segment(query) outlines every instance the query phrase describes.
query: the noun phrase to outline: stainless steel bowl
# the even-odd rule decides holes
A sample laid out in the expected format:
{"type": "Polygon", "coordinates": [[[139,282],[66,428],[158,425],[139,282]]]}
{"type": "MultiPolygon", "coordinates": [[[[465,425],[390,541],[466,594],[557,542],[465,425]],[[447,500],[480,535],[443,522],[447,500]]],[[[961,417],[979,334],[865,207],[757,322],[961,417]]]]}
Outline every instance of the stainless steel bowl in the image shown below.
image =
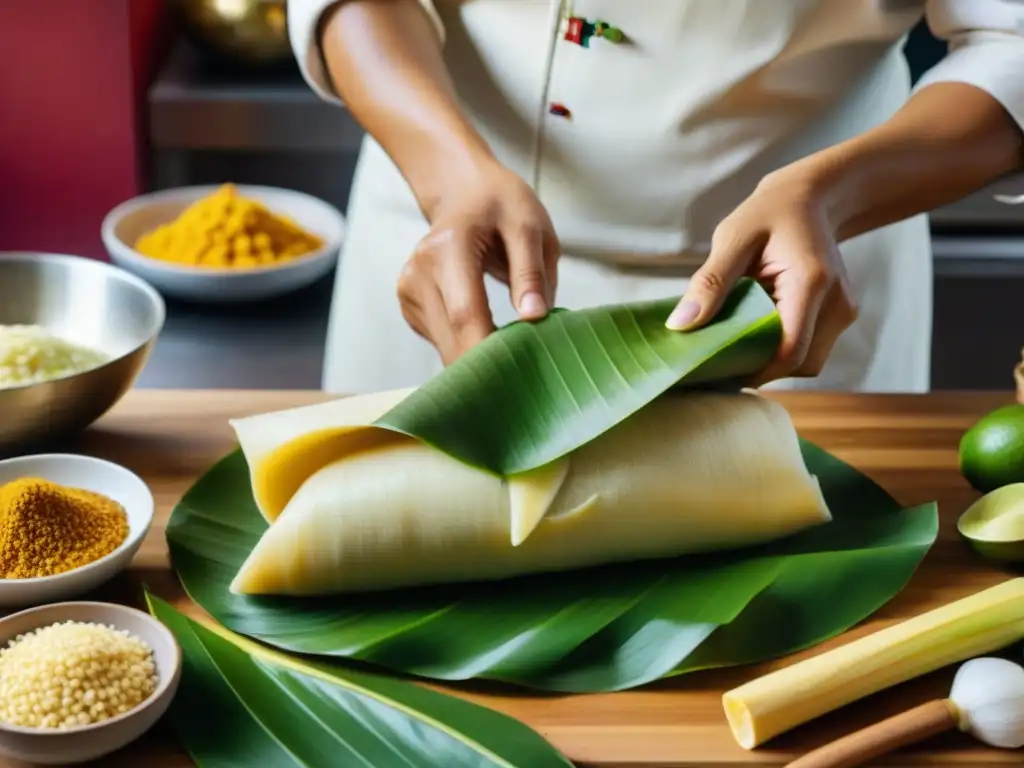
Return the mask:
{"type": "Polygon", "coordinates": [[[80,257],[30,252],[0,252],[0,325],[23,324],[40,325],[71,342],[91,347],[109,357],[109,362],[97,368],[57,380],[11,388],[0,388],[0,455],[8,455],[82,430],[104,414],[130,389],[145,364],[165,321],[165,305],[159,294],[144,281],[112,265],[80,257]]]}

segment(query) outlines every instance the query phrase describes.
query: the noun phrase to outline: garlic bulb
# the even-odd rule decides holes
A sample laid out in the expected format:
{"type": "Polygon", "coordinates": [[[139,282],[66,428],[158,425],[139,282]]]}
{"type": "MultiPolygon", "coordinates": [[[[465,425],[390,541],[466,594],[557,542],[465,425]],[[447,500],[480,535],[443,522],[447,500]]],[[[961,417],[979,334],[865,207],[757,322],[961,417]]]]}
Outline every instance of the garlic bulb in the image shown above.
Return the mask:
{"type": "Polygon", "coordinates": [[[1018,748],[1024,745],[1024,668],[1013,662],[999,658],[984,657],[971,660],[962,665],[955,675],[949,698],[959,709],[961,730],[967,731],[988,745],[1005,748],[1018,748]]]}

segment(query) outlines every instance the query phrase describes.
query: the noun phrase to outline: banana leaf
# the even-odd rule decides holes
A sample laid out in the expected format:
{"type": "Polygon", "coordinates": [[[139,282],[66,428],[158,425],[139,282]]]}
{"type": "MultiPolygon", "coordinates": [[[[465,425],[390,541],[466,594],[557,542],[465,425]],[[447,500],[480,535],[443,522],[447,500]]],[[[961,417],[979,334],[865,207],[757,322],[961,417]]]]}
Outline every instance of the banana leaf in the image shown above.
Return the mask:
{"type": "Polygon", "coordinates": [[[805,440],[802,445],[805,464],[819,478],[834,517],[831,522],[769,545],[726,553],[619,565],[494,582],[314,599],[248,597],[230,593],[229,583],[267,526],[252,498],[248,467],[241,452],[230,453],[200,479],[174,509],[166,532],[173,564],[190,597],[229,629],[287,651],[348,658],[423,677],[443,680],[494,679],[541,689],[568,692],[621,690],[697,669],[738,665],[779,657],[819,643],[842,632],[873,613],[903,588],[938,535],[938,514],[934,504],[905,509],[866,476],[805,440]]]}
{"type": "Polygon", "coordinates": [[[505,326],[430,380],[375,422],[377,426],[410,435],[468,464],[504,477],[525,472],[552,462],[591,441],[672,388],[735,381],[760,370],[773,356],[781,337],[781,323],[771,297],[751,278],[741,278],[712,322],[696,332],[684,333],[667,329],[664,324],[677,299],[554,312],[540,322],[515,322],[505,326]]]}
{"type": "MultiPolygon", "coordinates": [[[[231,453],[200,479],[175,508],[166,532],[172,559],[188,595],[228,628],[284,650],[353,659],[423,677],[444,680],[483,678],[566,692],[620,690],[696,669],[737,665],[774,658],[817,644],[865,619],[902,589],[936,538],[939,522],[934,504],[906,510],[862,473],[811,444],[802,441],[803,460],[820,482],[833,515],[831,522],[769,545],[737,551],[530,576],[511,580],[314,599],[248,597],[230,593],[228,585],[267,527],[253,500],[248,468],[241,452],[231,453]]],[[[586,443],[675,386],[718,385],[759,370],[775,351],[780,327],[772,300],[755,281],[740,281],[713,324],[686,335],[663,327],[674,300],[556,313],[538,323],[515,323],[497,332],[387,413],[377,425],[417,437],[474,466],[507,476],[541,466],[586,443]]]]}
{"type": "Polygon", "coordinates": [[[516,720],[480,706],[406,682],[344,668],[339,665],[291,658],[216,627],[193,621],[159,598],[146,594],[149,611],[173,632],[182,650],[183,669],[179,691],[168,713],[171,727],[196,764],[209,768],[282,768],[339,765],[468,768],[571,768],[572,764],[537,733],[516,720]]]}

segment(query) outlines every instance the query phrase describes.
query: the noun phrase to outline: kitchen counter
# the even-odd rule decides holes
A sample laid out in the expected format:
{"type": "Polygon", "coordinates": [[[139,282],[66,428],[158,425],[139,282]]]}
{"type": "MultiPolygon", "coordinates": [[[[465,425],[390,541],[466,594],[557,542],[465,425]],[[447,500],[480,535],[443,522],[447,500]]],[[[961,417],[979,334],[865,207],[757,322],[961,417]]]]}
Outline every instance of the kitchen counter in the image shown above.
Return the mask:
{"type": "Polygon", "coordinates": [[[334,275],[332,274],[308,288],[277,300],[236,306],[191,305],[167,300],[167,320],[149,361],[136,384],[141,388],[174,389],[319,389],[334,275]]]}
{"type": "MultiPolygon", "coordinates": [[[[733,743],[721,709],[721,692],[779,665],[780,661],[755,667],[690,674],[627,692],[573,696],[515,695],[492,686],[476,685],[459,688],[461,696],[507,713],[531,725],[579,765],[595,768],[665,768],[684,765],[696,768],[780,765],[809,749],[883,717],[947,693],[953,669],[945,669],[878,694],[788,733],[754,752],[745,752],[733,743]]],[[[955,519],[976,496],[958,474],[956,446],[961,433],[981,414],[1012,399],[1009,392],[912,396],[862,396],[842,394],[796,393],[774,395],[790,410],[801,433],[867,473],[906,506],[938,500],[941,520],[940,537],[905,590],[868,620],[845,635],[793,658],[805,657],[1003,581],[1009,576],[980,560],[956,534],[955,519]]],[[[141,584],[193,614],[198,610],[186,599],[169,565],[164,531],[171,509],[190,485],[235,443],[227,419],[320,401],[326,396],[317,392],[230,391],[137,391],[132,392],[95,426],[62,448],[114,460],[136,471],[152,487],[158,508],[154,524],[131,567],[95,597],[139,604],[141,584]]],[[[889,767],[1019,765],[1018,753],[985,749],[964,734],[946,734],[886,762],[889,767]]],[[[102,763],[107,767],[185,768],[192,764],[162,724],[140,741],[102,763]]]]}

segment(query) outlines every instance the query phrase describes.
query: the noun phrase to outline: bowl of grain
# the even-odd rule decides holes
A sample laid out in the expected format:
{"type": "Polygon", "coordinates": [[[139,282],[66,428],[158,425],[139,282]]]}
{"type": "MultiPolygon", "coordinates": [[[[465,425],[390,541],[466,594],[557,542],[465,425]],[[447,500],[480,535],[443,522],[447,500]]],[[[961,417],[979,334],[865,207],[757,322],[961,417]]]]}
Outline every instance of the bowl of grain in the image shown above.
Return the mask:
{"type": "Polygon", "coordinates": [[[95,421],[130,389],[145,364],[165,321],[165,305],[159,294],[143,280],[111,264],[81,257],[33,252],[0,252],[0,456],[9,455],[80,430],[95,421]]]}
{"type": "Polygon", "coordinates": [[[0,755],[39,765],[65,765],[94,760],[122,748],[147,732],[166,712],[178,689],[182,664],[180,647],[170,630],[147,613],[115,604],[92,602],[63,602],[19,612],[0,620],[0,755]]]}
{"type": "Polygon", "coordinates": [[[173,188],[142,195],[117,206],[103,219],[101,237],[113,262],[146,280],[168,297],[198,302],[234,303],[264,300],[303,288],[328,275],[335,266],[345,230],[345,218],[334,206],[313,196],[288,188],[227,184],[173,188]]]}
{"type": "Polygon", "coordinates": [[[102,459],[72,454],[44,454],[0,460],[0,608],[23,607],[72,598],[97,588],[126,568],[138,551],[153,521],[155,501],[147,484],[128,469],[102,459]]]}

